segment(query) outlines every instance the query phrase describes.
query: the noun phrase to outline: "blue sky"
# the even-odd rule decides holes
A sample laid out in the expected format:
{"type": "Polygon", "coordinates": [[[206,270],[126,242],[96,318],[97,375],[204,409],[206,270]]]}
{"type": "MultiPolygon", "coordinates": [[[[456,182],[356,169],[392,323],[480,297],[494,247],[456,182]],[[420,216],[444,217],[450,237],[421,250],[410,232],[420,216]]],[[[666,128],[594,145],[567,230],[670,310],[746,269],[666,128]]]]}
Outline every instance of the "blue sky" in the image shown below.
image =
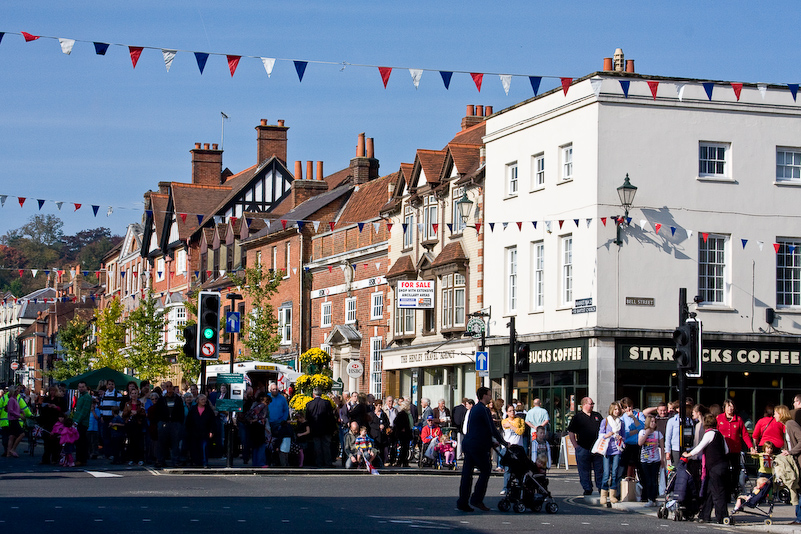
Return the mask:
{"type": "MultiPolygon", "coordinates": [[[[284,118],[289,129],[288,161],[324,160],[326,174],[344,168],[354,155],[358,132],[374,138],[382,175],[396,171],[401,162],[412,162],[416,148],[441,149],[458,129],[467,104],[491,105],[497,111],[533,96],[526,78],[515,77],[507,97],[496,73],[579,77],[602,68],[602,60],[620,46],[635,63],[637,73],[746,82],[799,83],[799,49],[789,42],[800,21],[796,2],[780,1],[761,7],[752,2],[621,2],[468,1],[228,1],[190,0],[125,2],[5,0],[0,4],[0,32],[7,32],[0,45],[0,193],[11,196],[0,210],[0,234],[19,226],[38,211],[36,198],[48,200],[40,212],[60,215],[68,233],[104,225],[121,234],[128,223],[141,220],[143,193],[163,181],[190,181],[190,150],[196,142],[220,143],[222,110],[226,113],[223,165],[236,173],[255,163],[255,126],[265,117],[271,125],[284,118]],[[201,77],[192,54],[181,50],[214,53],[396,67],[385,90],[376,68],[310,63],[300,84],[291,61],[277,61],[270,78],[259,60],[243,57],[233,78],[223,56],[211,56],[201,77]],[[158,50],[145,49],[134,70],[127,49],[113,45],[105,56],[96,55],[91,41],[179,50],[169,73],[158,50]],[[426,71],[416,91],[407,68],[494,73],[485,76],[480,94],[468,74],[455,74],[448,91],[435,71],[426,71]],[[78,40],[71,55],[63,54],[56,39],[25,42],[19,32],[78,40]],[[92,217],[91,204],[101,205],[98,217],[92,217]],[[22,209],[14,197],[28,197],[22,209]],[[66,202],[60,213],[52,201],[66,202]],[[73,201],[84,206],[73,213],[73,201]]],[[[558,86],[558,79],[545,78],[541,90],[558,86]]]]}

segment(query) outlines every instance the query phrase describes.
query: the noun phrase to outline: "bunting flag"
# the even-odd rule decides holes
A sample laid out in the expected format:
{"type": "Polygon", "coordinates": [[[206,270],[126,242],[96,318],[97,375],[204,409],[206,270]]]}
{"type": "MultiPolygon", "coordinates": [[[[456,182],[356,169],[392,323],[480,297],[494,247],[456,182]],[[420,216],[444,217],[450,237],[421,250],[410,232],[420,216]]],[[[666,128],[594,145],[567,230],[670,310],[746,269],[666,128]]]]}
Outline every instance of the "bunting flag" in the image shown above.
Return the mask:
{"type": "Polygon", "coordinates": [[[499,75],[501,83],[506,95],[508,96],[511,84],[512,75],[499,75]]]}
{"type": "Polygon", "coordinates": [[[202,75],[207,61],[209,57],[209,53],[195,52],[194,55],[201,75],[202,75]]]}
{"type": "Polygon", "coordinates": [[[178,50],[162,49],[162,53],[167,73],[169,72],[173,61],[176,55],[177,51],[178,50]]]}
{"type": "Polygon", "coordinates": [[[591,78],[590,81],[591,87],[596,97],[600,96],[600,92],[602,84],[602,78],[591,78]]]}
{"type": "Polygon", "coordinates": [[[532,221],[532,223],[535,230],[537,227],[537,221],[532,221]]]}
{"type": "Polygon", "coordinates": [[[105,55],[109,47],[109,43],[93,42],[94,46],[96,55],[105,55]]]}
{"type": "Polygon", "coordinates": [[[414,69],[410,68],[409,70],[415,89],[418,89],[421,78],[423,73],[423,69],[414,69]]]}
{"type": "Polygon", "coordinates": [[[329,264],[328,269],[330,274],[332,272],[332,268],[334,268],[330,265],[329,264]]]}
{"type": "Polygon", "coordinates": [[[261,59],[266,72],[268,76],[268,78],[271,77],[271,74],[273,70],[275,62],[275,58],[264,58],[262,57],[261,59]]]}
{"type": "Polygon", "coordinates": [[[74,211],[78,211],[81,208],[82,204],[80,203],[73,203],[74,205],[74,211]]]}
{"type": "Polygon", "coordinates": [[[75,40],[70,39],[58,38],[59,42],[61,46],[62,52],[67,55],[70,55],[75,44],[75,40]]]}
{"type": "Polygon", "coordinates": [[[743,83],[731,83],[731,86],[733,90],[736,97],[736,100],[739,101],[740,99],[741,92],[743,87],[743,83]]]}
{"type": "Polygon", "coordinates": [[[128,46],[133,68],[135,69],[139,59],[143,50],[143,47],[128,46]]]}
{"type": "Polygon", "coordinates": [[[567,94],[571,84],[572,84],[573,78],[562,77],[561,79],[560,77],[561,83],[561,85],[563,89],[564,95],[567,96],[567,94]]]}
{"type": "Polygon", "coordinates": [[[482,224],[481,222],[477,222],[475,226],[477,234],[480,234],[481,232],[482,224]]]}
{"type": "Polygon", "coordinates": [[[41,199],[37,199],[38,207],[38,208],[41,212],[41,210],[45,202],[45,200],[41,199]]]}
{"type": "Polygon", "coordinates": [[[488,223],[490,230],[492,233],[494,230],[495,223],[493,222],[492,222],[488,223]]]}
{"type": "Polygon", "coordinates": [[[6,202],[8,195],[0,195],[0,207],[4,206],[5,202],[6,202]]]}
{"type": "Polygon", "coordinates": [[[31,269],[32,275],[34,278],[36,277],[38,273],[38,269],[31,269]]]}
{"type": "Polygon", "coordinates": [[[57,207],[58,211],[62,211],[61,210],[62,207],[64,202],[62,201],[56,201],[55,203],[57,207]]]}
{"type": "Polygon", "coordinates": [[[543,77],[535,76],[529,76],[530,85],[531,85],[535,97],[537,96],[542,78],[543,77]]]}
{"type": "Polygon", "coordinates": [[[179,216],[184,223],[186,222],[187,214],[185,213],[179,213],[179,216]]]}
{"type": "Polygon", "coordinates": [[[307,62],[305,61],[293,61],[299,80],[301,83],[307,66],[307,62]]]}
{"type": "Polygon", "coordinates": [[[522,231],[522,224],[523,224],[521,220],[520,222],[516,222],[519,231],[522,231]]]}
{"type": "Polygon", "coordinates": [[[281,219],[281,222],[280,220],[283,229],[285,230],[287,226],[287,222],[289,222],[285,219],[281,219]]]}
{"type": "Polygon", "coordinates": [[[444,84],[446,91],[447,89],[448,91],[451,80],[453,72],[443,71],[439,71],[444,84]]]}
{"type": "Polygon", "coordinates": [[[404,236],[407,232],[408,228],[408,223],[402,223],[402,225],[404,236]]]}
{"type": "Polygon", "coordinates": [[[763,249],[764,242],[759,240],[758,239],[757,244],[758,246],[760,251],[764,250],[763,249]]]}
{"type": "Polygon", "coordinates": [[[336,223],[333,221],[332,221],[328,223],[329,226],[331,231],[334,231],[335,225],[336,223]]]}
{"type": "Polygon", "coordinates": [[[505,231],[508,225],[508,222],[503,222],[502,225],[504,231],[505,231]]]}
{"type": "Polygon", "coordinates": [[[25,41],[28,42],[34,41],[40,38],[40,36],[36,36],[29,33],[23,31],[21,33],[24,38],[25,41]]]}
{"type": "Polygon", "coordinates": [[[709,233],[707,232],[703,232],[701,233],[704,243],[708,242],[707,241],[709,236],[709,233]]]}
{"type": "Polygon", "coordinates": [[[113,212],[113,207],[109,206],[107,210],[106,216],[109,217],[113,212]]]}
{"type": "Polygon", "coordinates": [[[198,225],[201,225],[202,222],[204,217],[202,214],[197,214],[198,225]]]}
{"type": "Polygon", "coordinates": [[[744,250],[746,246],[748,240],[746,239],[741,239],[742,247],[744,250]]]}
{"type": "Polygon", "coordinates": [[[24,273],[24,269],[19,269],[18,272],[19,272],[19,276],[22,277],[23,277],[24,273]]]}
{"type": "Polygon", "coordinates": [[[758,83],[757,86],[763,100],[764,100],[766,95],[767,89],[767,84],[763,83],[758,83]]]}
{"type": "Polygon", "coordinates": [[[619,80],[619,82],[623,91],[625,98],[628,98],[628,96],[630,85],[630,81],[628,80],[619,80]]]}
{"type": "Polygon", "coordinates": [[[26,197],[18,197],[18,200],[20,207],[23,207],[24,203],[26,199],[26,197]]]}
{"type": "Polygon", "coordinates": [[[432,223],[432,226],[434,234],[437,234],[438,232],[438,228],[439,224],[437,223],[432,223]]]}
{"type": "Polygon", "coordinates": [[[378,234],[380,230],[380,224],[379,222],[375,222],[373,223],[374,231],[377,235],[378,234]]]}
{"type": "Polygon", "coordinates": [[[778,254],[780,250],[781,245],[778,243],[774,243],[773,245],[776,253],[778,254]]]}
{"type": "Polygon", "coordinates": [[[662,226],[662,224],[658,223],[657,222],[654,226],[655,232],[657,234],[659,234],[659,232],[662,226]]]}
{"type": "Polygon", "coordinates": [[[670,227],[671,231],[671,236],[675,236],[676,229],[677,228],[672,226],[670,227]]]}
{"type": "Polygon", "coordinates": [[[647,83],[649,87],[654,100],[656,99],[659,82],[658,81],[654,81],[650,80],[652,81],[647,81],[647,83]]]}
{"type": "Polygon", "coordinates": [[[389,222],[386,223],[388,233],[389,231],[390,233],[393,226],[393,223],[389,222]]]}
{"type": "Polygon", "coordinates": [[[796,102],[797,94],[799,88],[799,84],[788,84],[788,88],[790,89],[794,102],[796,102]]]}
{"type": "Polygon", "coordinates": [[[320,221],[313,221],[312,223],[314,231],[317,232],[320,224],[320,221]]]}
{"type": "Polygon", "coordinates": [[[586,227],[589,228],[591,224],[592,220],[591,218],[586,218],[586,227]]]}
{"type": "Polygon", "coordinates": [[[392,71],[392,67],[378,67],[379,72],[385,89],[387,88],[387,85],[392,71]]]}
{"type": "Polygon", "coordinates": [[[676,83],[675,86],[677,94],[677,99],[678,97],[679,101],[683,101],[683,95],[687,84],[685,83],[676,83]]]}
{"type": "Polygon", "coordinates": [[[297,221],[298,230],[301,231],[302,231],[305,226],[305,222],[303,221],[297,221]]]}
{"type": "Polygon", "coordinates": [[[565,220],[559,220],[558,222],[560,230],[561,229],[562,229],[564,221],[565,220]]]}
{"type": "Polygon", "coordinates": [[[447,228],[448,226],[449,233],[453,234],[453,227],[452,223],[446,223],[447,228]]]}
{"type": "Polygon", "coordinates": [[[231,77],[233,77],[236,70],[238,66],[241,56],[235,55],[227,55],[226,57],[231,77]]]}
{"type": "Polygon", "coordinates": [[[708,100],[711,101],[714,88],[714,83],[712,82],[703,82],[702,85],[708,97],[708,100]]]}
{"type": "Polygon", "coordinates": [[[478,92],[480,92],[483,79],[483,74],[481,73],[472,73],[470,74],[477,88],[478,92]]]}

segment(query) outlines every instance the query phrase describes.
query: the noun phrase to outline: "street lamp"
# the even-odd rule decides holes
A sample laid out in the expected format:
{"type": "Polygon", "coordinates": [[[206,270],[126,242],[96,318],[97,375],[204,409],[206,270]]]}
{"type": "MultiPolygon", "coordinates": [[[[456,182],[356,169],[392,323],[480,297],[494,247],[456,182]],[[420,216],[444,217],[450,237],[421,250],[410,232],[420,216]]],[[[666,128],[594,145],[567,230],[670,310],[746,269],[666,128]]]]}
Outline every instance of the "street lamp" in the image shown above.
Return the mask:
{"type": "Polygon", "coordinates": [[[614,242],[619,246],[622,246],[621,230],[622,223],[628,219],[628,214],[637,191],[637,187],[631,184],[628,173],[627,172],[623,185],[617,188],[620,201],[625,213],[622,219],[618,219],[617,224],[617,234],[614,242]]]}
{"type": "Polygon", "coordinates": [[[467,225],[467,221],[470,215],[472,209],[473,203],[467,196],[464,190],[462,197],[456,202],[456,206],[459,211],[459,215],[463,226],[466,227],[467,225]]]}

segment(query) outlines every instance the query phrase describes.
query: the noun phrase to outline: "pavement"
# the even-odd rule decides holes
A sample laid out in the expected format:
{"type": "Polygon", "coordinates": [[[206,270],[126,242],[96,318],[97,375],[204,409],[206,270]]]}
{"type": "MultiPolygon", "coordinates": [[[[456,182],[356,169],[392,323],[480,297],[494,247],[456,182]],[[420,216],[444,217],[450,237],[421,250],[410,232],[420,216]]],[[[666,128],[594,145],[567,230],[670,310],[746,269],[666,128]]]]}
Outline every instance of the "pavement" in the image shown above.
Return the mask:
{"type": "MultiPolygon", "coordinates": [[[[341,467],[321,468],[278,467],[256,468],[245,464],[238,458],[234,460],[232,468],[226,468],[227,462],[225,458],[210,459],[208,468],[182,467],[157,469],[151,466],[116,465],[105,459],[90,460],[86,466],[67,468],[56,465],[40,465],[42,447],[37,447],[35,456],[27,455],[25,442],[18,448],[19,458],[0,457],[0,481],[6,476],[21,473],[40,473],[74,471],[86,471],[98,476],[115,476],[113,472],[138,471],[148,471],[155,476],[270,476],[372,476],[365,470],[345,469],[341,467]]],[[[801,526],[788,524],[794,519],[794,506],[777,502],[773,511],[771,525],[764,525],[764,517],[740,513],[736,514],[733,526],[714,525],[714,529],[735,530],[744,530],[757,532],[801,534],[801,526]]],[[[654,517],[656,521],[658,507],[649,507],[640,502],[621,502],[613,504],[611,509],[600,505],[600,497],[596,494],[588,496],[567,497],[571,502],[601,511],[608,510],[612,513],[634,513],[654,517]]],[[[383,476],[432,476],[457,477],[461,475],[461,469],[451,470],[428,468],[420,468],[416,466],[406,468],[381,468],[377,473],[383,476]]],[[[554,468],[549,471],[549,478],[572,487],[574,483],[579,490],[576,468],[565,469],[554,468]]],[[[503,477],[503,472],[493,471],[492,477],[503,477]]]]}

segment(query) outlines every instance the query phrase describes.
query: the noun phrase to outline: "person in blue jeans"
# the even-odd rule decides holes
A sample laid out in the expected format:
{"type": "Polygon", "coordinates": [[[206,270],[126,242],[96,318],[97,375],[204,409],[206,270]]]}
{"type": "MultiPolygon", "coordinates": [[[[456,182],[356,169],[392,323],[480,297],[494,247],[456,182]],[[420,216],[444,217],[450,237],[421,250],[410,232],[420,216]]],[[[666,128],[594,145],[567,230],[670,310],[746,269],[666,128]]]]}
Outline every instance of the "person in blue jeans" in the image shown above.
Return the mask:
{"type": "Polygon", "coordinates": [[[600,504],[610,506],[617,502],[622,474],[620,466],[620,459],[623,448],[624,432],[623,424],[621,419],[622,409],[618,402],[612,402],[609,407],[607,416],[601,423],[599,429],[599,437],[604,437],[609,441],[603,457],[603,473],[600,491],[600,504]]]}
{"type": "Polygon", "coordinates": [[[577,468],[581,485],[584,491],[584,496],[593,494],[592,473],[594,472],[596,486],[600,490],[603,467],[603,456],[590,452],[597,438],[601,422],[603,418],[598,412],[593,411],[594,403],[590,397],[584,397],[581,402],[581,409],[575,414],[567,428],[569,437],[575,449],[577,468]]]}

